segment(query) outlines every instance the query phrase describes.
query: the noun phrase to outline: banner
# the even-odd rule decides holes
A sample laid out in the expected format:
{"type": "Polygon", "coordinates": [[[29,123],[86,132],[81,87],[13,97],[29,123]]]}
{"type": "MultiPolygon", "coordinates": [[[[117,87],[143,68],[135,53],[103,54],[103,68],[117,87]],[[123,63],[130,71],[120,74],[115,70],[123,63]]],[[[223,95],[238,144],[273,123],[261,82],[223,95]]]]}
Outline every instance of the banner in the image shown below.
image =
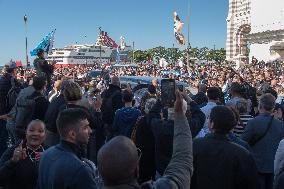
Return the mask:
{"type": "Polygon", "coordinates": [[[54,36],[56,29],[54,30],[44,37],[42,40],[37,46],[34,50],[30,51],[30,55],[33,56],[37,56],[38,49],[43,49],[45,53],[45,54],[49,54],[51,51],[53,46],[54,40],[54,36]]]}
{"type": "Polygon", "coordinates": [[[186,44],[186,40],[183,34],[182,35],[182,31],[181,31],[184,24],[184,23],[181,22],[179,17],[177,13],[175,11],[174,14],[174,32],[177,44],[180,45],[184,45],[186,44]]]}

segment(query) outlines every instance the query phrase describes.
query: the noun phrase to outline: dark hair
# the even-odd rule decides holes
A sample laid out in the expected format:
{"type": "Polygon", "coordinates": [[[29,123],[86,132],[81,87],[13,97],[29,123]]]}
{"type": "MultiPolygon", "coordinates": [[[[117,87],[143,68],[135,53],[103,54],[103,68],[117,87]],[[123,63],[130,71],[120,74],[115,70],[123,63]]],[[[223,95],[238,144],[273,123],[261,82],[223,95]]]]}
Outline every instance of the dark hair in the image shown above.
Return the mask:
{"type": "Polygon", "coordinates": [[[127,90],[124,90],[122,95],[124,102],[132,102],[134,97],[133,93],[127,90]]]}
{"type": "Polygon", "coordinates": [[[227,133],[234,128],[235,125],[237,124],[235,115],[234,114],[232,111],[232,110],[225,106],[216,106],[211,110],[210,117],[210,122],[213,122],[214,126],[214,128],[213,128],[216,133],[226,134],[227,133]]]}
{"type": "Polygon", "coordinates": [[[259,107],[265,109],[266,111],[270,111],[274,109],[275,105],[275,98],[272,94],[268,93],[263,95],[260,98],[259,103],[259,107]]]}
{"type": "Polygon", "coordinates": [[[35,89],[37,91],[42,90],[46,85],[46,78],[44,77],[39,76],[35,76],[33,79],[33,81],[32,85],[35,89]]]}
{"type": "Polygon", "coordinates": [[[40,48],[40,49],[37,50],[37,56],[40,56],[43,52],[44,54],[44,50],[40,48]]]}
{"type": "Polygon", "coordinates": [[[239,93],[237,94],[242,94],[242,90],[243,92],[242,87],[239,83],[235,82],[234,82],[231,84],[230,91],[230,92],[239,93]]]}
{"type": "Polygon", "coordinates": [[[239,123],[240,119],[240,115],[236,109],[234,107],[226,106],[227,107],[232,111],[235,117],[235,125],[234,123],[235,126],[239,123]]]}
{"type": "Polygon", "coordinates": [[[275,108],[274,106],[274,110],[276,110],[280,109],[282,112],[282,121],[284,117],[284,106],[282,104],[276,103],[275,108]]]}
{"type": "Polygon", "coordinates": [[[239,114],[243,114],[248,113],[247,111],[248,101],[244,99],[242,99],[238,101],[237,102],[235,107],[236,109],[239,113],[239,114]]]}
{"type": "Polygon", "coordinates": [[[82,109],[78,108],[70,108],[62,111],[59,115],[56,121],[57,129],[59,133],[61,138],[65,138],[70,130],[75,129],[73,130],[78,130],[79,128],[79,127],[78,123],[83,120],[87,119],[88,117],[87,113],[82,109]]]}
{"type": "Polygon", "coordinates": [[[74,101],[81,100],[82,98],[82,93],[81,88],[78,83],[69,81],[70,82],[67,82],[64,88],[63,94],[66,101],[74,101]]]}
{"type": "Polygon", "coordinates": [[[16,68],[9,68],[8,64],[7,66],[6,64],[3,68],[3,72],[7,74],[7,73],[11,74],[15,69],[16,68]]]}
{"type": "Polygon", "coordinates": [[[274,96],[276,100],[278,96],[278,95],[276,91],[271,87],[268,87],[264,92],[264,94],[267,94],[268,93],[274,96]]]}
{"type": "Polygon", "coordinates": [[[151,85],[148,86],[148,90],[150,94],[156,94],[156,90],[155,86],[151,84],[151,85]]]}
{"type": "Polygon", "coordinates": [[[207,95],[209,100],[219,100],[219,99],[221,96],[221,92],[219,88],[217,87],[209,87],[207,90],[207,95]]]}

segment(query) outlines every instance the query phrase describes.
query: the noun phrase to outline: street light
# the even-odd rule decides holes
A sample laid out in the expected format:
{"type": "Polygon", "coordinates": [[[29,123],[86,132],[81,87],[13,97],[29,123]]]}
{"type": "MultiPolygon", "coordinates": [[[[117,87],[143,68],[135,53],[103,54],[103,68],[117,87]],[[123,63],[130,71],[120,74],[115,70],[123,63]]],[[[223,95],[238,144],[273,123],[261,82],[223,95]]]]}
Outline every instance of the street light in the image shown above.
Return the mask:
{"type": "Polygon", "coordinates": [[[102,31],[100,26],[99,29],[99,33],[100,37],[99,35],[100,41],[100,65],[101,63],[101,50],[102,40],[101,36],[102,38],[102,31]]]}
{"type": "Polygon", "coordinates": [[[135,49],[134,51],[135,47],[134,49],[135,42],[133,41],[132,49],[133,47],[132,52],[132,64],[134,64],[134,53],[135,49]]]}
{"type": "Polygon", "coordinates": [[[26,34],[25,41],[25,46],[26,60],[26,66],[28,66],[28,53],[27,50],[28,52],[27,48],[28,44],[27,37],[27,22],[28,18],[27,20],[27,15],[24,15],[25,29],[25,36],[26,34]]]}
{"type": "Polygon", "coordinates": [[[190,59],[191,50],[190,37],[190,11],[191,13],[190,8],[190,0],[188,0],[188,44],[186,52],[187,52],[187,64],[188,66],[190,62],[189,58],[190,59]]]}

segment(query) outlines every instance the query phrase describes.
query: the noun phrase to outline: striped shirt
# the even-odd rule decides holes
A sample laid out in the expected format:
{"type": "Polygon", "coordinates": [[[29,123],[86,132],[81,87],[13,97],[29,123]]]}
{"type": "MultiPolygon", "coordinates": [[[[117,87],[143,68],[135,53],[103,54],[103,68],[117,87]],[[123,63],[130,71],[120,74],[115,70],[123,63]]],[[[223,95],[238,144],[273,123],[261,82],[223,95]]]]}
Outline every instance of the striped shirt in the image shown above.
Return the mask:
{"type": "Polygon", "coordinates": [[[233,133],[238,137],[239,137],[243,134],[244,130],[247,125],[247,122],[252,119],[254,118],[250,115],[240,115],[240,121],[239,121],[237,126],[235,126],[234,130],[233,128],[233,133]]]}

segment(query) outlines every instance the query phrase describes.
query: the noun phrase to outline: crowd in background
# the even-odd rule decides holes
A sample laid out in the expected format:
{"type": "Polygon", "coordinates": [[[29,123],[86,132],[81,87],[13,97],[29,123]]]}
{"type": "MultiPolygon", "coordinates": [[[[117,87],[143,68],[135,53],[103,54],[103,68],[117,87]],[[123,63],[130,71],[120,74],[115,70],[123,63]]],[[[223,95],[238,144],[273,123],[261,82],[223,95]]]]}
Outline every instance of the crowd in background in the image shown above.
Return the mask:
{"type": "Polygon", "coordinates": [[[104,65],[77,65],[73,67],[57,67],[44,59],[43,52],[39,51],[33,68],[19,68],[13,61],[4,66],[0,82],[0,187],[7,189],[21,188],[26,189],[61,189],[65,188],[104,189],[160,188],[181,189],[189,188],[196,189],[210,188],[215,189],[279,189],[284,187],[284,107],[281,101],[275,102],[282,93],[284,81],[281,62],[266,63],[253,60],[251,64],[240,66],[237,70],[224,63],[210,63],[198,65],[170,65],[164,66],[149,64],[115,67],[104,65]],[[161,85],[155,78],[170,78],[188,83],[194,88],[198,88],[197,94],[191,96],[184,91],[177,90],[175,105],[171,107],[165,106],[161,98],[161,85]],[[146,89],[140,102],[136,103],[133,89],[128,85],[122,89],[119,76],[149,76],[153,79],[146,89]],[[96,77],[89,77],[89,72],[97,70],[101,73],[96,77]]]}

